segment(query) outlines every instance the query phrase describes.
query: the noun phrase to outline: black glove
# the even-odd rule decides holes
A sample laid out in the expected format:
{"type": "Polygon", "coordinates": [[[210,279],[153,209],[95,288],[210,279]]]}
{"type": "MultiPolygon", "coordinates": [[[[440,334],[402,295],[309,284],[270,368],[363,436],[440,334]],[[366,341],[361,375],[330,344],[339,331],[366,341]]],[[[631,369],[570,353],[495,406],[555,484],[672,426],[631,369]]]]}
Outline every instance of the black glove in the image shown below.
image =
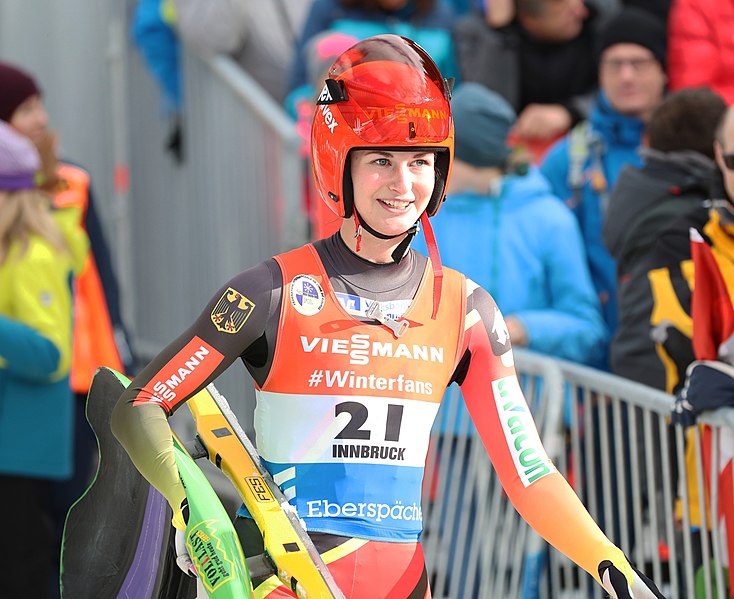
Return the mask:
{"type": "Polygon", "coordinates": [[[717,361],[697,361],[690,364],[686,372],[686,380],[683,388],[676,396],[676,400],[671,415],[673,423],[681,425],[685,427],[694,425],[697,417],[701,412],[734,405],[734,368],[726,363],[717,361]]]}
{"type": "Polygon", "coordinates": [[[664,595],[660,592],[655,583],[635,568],[628,561],[625,565],[627,569],[631,569],[632,585],[623,572],[609,560],[604,560],[599,565],[598,569],[600,578],[603,586],[613,599],[666,599],[664,595]]]}

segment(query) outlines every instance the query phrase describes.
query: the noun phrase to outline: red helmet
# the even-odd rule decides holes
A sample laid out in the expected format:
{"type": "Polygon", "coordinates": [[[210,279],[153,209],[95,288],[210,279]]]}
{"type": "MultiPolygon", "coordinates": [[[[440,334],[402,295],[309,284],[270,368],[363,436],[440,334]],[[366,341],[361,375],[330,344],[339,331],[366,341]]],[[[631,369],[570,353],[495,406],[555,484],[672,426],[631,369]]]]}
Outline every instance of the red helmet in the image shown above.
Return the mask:
{"type": "Polygon", "coordinates": [[[353,213],[353,189],[348,167],[348,156],[351,149],[384,148],[402,150],[435,149],[437,177],[433,193],[426,210],[427,216],[434,216],[444,198],[454,152],[454,133],[451,115],[449,86],[426,51],[413,41],[397,35],[385,34],[363,39],[341,55],[330,68],[325,85],[318,99],[311,134],[313,170],[317,188],[322,198],[339,217],[350,217],[353,213]]]}

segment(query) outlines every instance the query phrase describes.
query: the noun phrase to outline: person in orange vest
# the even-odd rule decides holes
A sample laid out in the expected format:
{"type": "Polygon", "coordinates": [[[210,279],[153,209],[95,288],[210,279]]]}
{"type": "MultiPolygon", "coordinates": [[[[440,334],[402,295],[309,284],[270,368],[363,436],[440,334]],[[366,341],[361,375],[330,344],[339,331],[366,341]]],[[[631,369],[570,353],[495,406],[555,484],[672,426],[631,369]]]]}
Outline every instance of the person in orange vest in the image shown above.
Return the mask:
{"type": "MultiPolygon", "coordinates": [[[[553,545],[576,562],[616,599],[662,599],[654,583],[635,570],[623,553],[601,531],[545,452],[517,378],[506,323],[490,294],[457,271],[442,267],[429,220],[443,203],[455,148],[449,86],[426,51],[407,38],[387,33],[362,40],[335,59],[317,103],[311,134],[314,175],[320,196],[343,221],[335,235],[269,259],[233,277],[216,292],[197,320],[147,365],[122,394],[111,415],[111,429],[143,476],[165,496],[173,511],[173,526],[185,530],[188,511],[187,495],[176,464],[168,416],[240,359],[255,382],[257,397],[254,422],[261,459],[297,512],[347,599],[430,599],[431,593],[420,537],[422,529],[421,486],[431,427],[446,387],[453,381],[460,384],[466,405],[509,498],[528,523],[553,545]],[[429,258],[409,248],[419,222],[426,235],[429,258]]],[[[234,521],[246,556],[262,553],[263,537],[243,505],[234,521]]],[[[284,598],[296,596],[274,576],[256,582],[255,597],[284,598]]]]}
{"type": "Polygon", "coordinates": [[[70,383],[76,399],[74,471],[71,478],[55,486],[52,499],[59,539],[68,507],[84,492],[91,481],[96,467],[97,446],[95,437],[84,416],[86,398],[95,370],[101,366],[109,366],[123,372],[130,372],[133,367],[133,358],[120,314],[118,285],[112,266],[110,254],[94,204],[89,175],[82,167],[57,159],[57,136],[48,129],[48,116],[43,103],[41,90],[33,77],[15,65],[0,62],[0,119],[34,143],[41,157],[41,166],[36,184],[52,196],[52,204],[57,209],[75,207],[81,211],[85,228],[90,241],[90,250],[83,268],[75,282],[73,339],[70,383]]]}

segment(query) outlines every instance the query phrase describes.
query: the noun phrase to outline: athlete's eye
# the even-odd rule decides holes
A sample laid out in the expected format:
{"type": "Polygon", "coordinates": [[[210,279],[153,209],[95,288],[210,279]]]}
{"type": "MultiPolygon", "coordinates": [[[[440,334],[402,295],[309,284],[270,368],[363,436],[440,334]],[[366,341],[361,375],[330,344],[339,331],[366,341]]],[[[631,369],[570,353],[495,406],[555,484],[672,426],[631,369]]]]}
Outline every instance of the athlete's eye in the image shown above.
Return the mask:
{"type": "Polygon", "coordinates": [[[379,166],[387,166],[389,163],[387,158],[378,158],[374,160],[374,164],[378,165],[379,166]]]}
{"type": "Polygon", "coordinates": [[[433,167],[434,164],[433,157],[427,157],[423,158],[419,158],[414,161],[415,166],[422,167],[426,166],[429,167],[433,167]]]}

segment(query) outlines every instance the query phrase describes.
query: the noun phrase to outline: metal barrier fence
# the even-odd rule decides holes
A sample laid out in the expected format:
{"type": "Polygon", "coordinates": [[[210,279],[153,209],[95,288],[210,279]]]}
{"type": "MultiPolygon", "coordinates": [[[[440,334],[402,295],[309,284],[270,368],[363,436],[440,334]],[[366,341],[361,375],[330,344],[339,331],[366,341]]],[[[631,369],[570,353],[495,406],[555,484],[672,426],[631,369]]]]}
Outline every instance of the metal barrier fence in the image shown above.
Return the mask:
{"type": "Polygon", "coordinates": [[[307,224],[301,206],[303,166],[298,150],[300,140],[293,124],[278,105],[227,56],[203,57],[187,49],[184,53],[184,98],[183,131],[185,159],[181,165],[167,165],[162,148],[152,147],[143,130],[150,124],[145,120],[133,125],[131,145],[131,246],[135,268],[138,344],[155,351],[186,323],[196,317],[203,304],[229,277],[279,252],[306,242],[307,224]],[[165,310],[144,309],[153,300],[165,310]]]}
{"type": "MultiPolygon", "coordinates": [[[[724,598],[727,585],[727,559],[723,535],[718,526],[701,527],[696,497],[705,497],[709,514],[717,514],[719,444],[732,447],[726,417],[719,414],[702,420],[712,425],[710,438],[695,427],[687,432],[668,423],[672,396],[603,372],[516,349],[515,361],[520,381],[549,455],[567,478],[600,527],[624,551],[634,565],[655,580],[667,598],[724,598]],[[711,448],[709,471],[705,469],[703,449],[711,448]]],[[[582,598],[606,596],[592,578],[547,544],[523,522],[505,496],[483,446],[473,431],[457,387],[451,389],[440,411],[427,464],[424,545],[434,597],[455,599],[582,598]]]]}
{"type": "MultiPolygon", "coordinates": [[[[161,124],[151,123],[153,116],[131,120],[130,157],[131,187],[128,219],[132,271],[127,278],[133,285],[135,347],[146,359],[153,355],[197,317],[204,304],[229,278],[275,254],[299,246],[307,240],[307,221],[302,209],[303,163],[299,151],[300,140],[294,125],[281,108],[230,58],[223,56],[203,56],[185,48],[183,76],[184,87],[183,130],[185,161],[176,165],[163,149],[163,143],[150,144],[150,129],[161,124]]],[[[242,385],[247,373],[233,368],[217,383],[225,394],[241,399],[232,406],[247,431],[251,428],[254,394],[251,385],[242,385]]],[[[139,100],[131,96],[133,114],[139,100]]],[[[131,69],[133,79],[143,76],[131,69]]]]}

